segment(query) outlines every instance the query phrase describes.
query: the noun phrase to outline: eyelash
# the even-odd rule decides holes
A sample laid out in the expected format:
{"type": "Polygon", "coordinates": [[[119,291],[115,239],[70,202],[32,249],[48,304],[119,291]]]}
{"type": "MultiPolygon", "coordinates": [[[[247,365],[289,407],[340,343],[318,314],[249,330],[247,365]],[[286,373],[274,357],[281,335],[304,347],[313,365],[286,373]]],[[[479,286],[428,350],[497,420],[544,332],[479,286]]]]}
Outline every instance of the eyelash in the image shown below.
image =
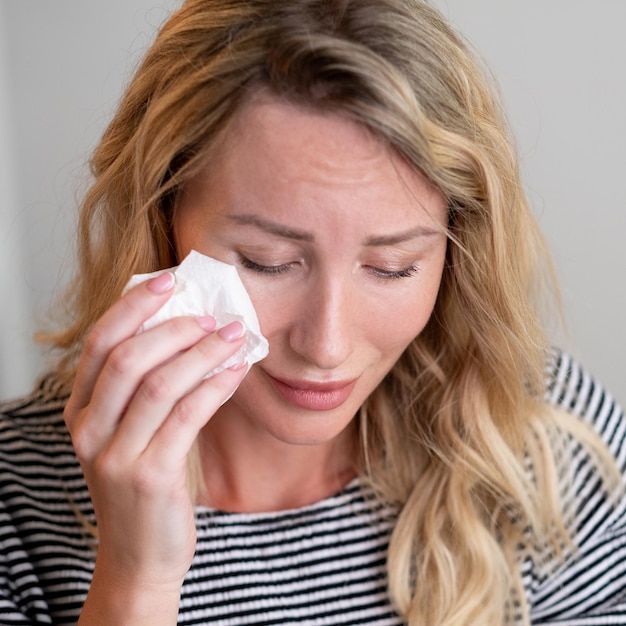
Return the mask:
{"type": "MultiPolygon", "coordinates": [[[[263,265],[255,262],[241,255],[240,256],[240,261],[244,268],[263,274],[272,275],[278,275],[289,271],[295,263],[287,263],[274,266],[263,265]]],[[[378,268],[366,266],[377,278],[384,280],[394,280],[411,277],[419,270],[414,264],[408,267],[397,271],[388,271],[378,268]]]]}
{"type": "Polygon", "coordinates": [[[263,274],[276,275],[284,273],[290,270],[293,264],[294,263],[288,263],[274,266],[270,266],[259,264],[245,257],[240,255],[241,264],[247,269],[263,274]]]}
{"type": "Polygon", "coordinates": [[[393,280],[410,277],[417,273],[418,269],[414,264],[408,267],[401,270],[395,271],[388,271],[377,268],[370,267],[371,271],[378,277],[385,280],[393,280]]]}

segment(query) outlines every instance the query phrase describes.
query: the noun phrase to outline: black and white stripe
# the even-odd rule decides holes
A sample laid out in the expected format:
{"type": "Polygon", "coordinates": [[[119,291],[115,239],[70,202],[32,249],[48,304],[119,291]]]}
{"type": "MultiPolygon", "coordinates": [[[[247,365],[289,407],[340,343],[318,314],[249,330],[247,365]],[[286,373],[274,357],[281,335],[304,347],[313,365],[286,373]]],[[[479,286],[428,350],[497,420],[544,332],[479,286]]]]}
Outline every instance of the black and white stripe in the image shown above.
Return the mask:
{"type": "MultiPolygon", "coordinates": [[[[562,565],[545,564],[541,567],[527,560],[522,571],[533,624],[578,626],[593,625],[626,624],[626,500],[622,497],[615,505],[606,490],[602,476],[590,455],[575,441],[571,441],[568,459],[575,504],[575,541],[577,548],[562,565]]],[[[546,398],[549,402],[579,416],[592,426],[610,450],[626,483],[626,423],[623,412],[612,397],[575,361],[565,354],[556,352],[550,366],[550,375],[546,398]]]]}
{"type": "MultiPolygon", "coordinates": [[[[290,512],[245,514],[225,513],[200,507],[196,510],[199,545],[182,591],[179,624],[259,625],[296,623],[323,626],[358,624],[400,625],[388,599],[385,560],[395,512],[376,503],[371,494],[355,480],[336,496],[290,512]]],[[[89,496],[61,416],[63,401],[54,399],[49,380],[30,398],[1,407],[0,427],[0,626],[75,623],[88,589],[94,565],[95,543],[78,517],[95,522],[89,496]]],[[[626,504],[611,508],[596,467],[582,448],[572,440],[570,458],[577,497],[576,521],[578,553],[562,565],[535,563],[528,557],[521,567],[533,624],[582,626],[626,623],[626,504]]],[[[626,422],[618,405],[577,363],[559,352],[549,366],[546,399],[590,422],[610,448],[626,477],[626,422]]]]}
{"type": "Polygon", "coordinates": [[[365,500],[356,480],[337,496],[295,511],[266,514],[232,514],[202,510],[198,512],[199,540],[195,563],[183,591],[182,608],[196,607],[195,618],[181,623],[285,624],[302,622],[320,624],[400,624],[391,610],[387,598],[385,569],[386,551],[393,520],[387,511],[373,501],[365,500]],[[206,595],[209,588],[213,599],[207,607],[206,595]]]}

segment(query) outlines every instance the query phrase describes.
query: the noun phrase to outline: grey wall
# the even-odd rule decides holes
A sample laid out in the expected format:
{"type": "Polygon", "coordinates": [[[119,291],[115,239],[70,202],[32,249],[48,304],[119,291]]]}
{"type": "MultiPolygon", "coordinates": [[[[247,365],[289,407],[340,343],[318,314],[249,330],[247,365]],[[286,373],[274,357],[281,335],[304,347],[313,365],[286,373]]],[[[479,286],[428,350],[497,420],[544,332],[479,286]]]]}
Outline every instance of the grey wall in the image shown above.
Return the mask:
{"type": "MultiPolygon", "coordinates": [[[[626,150],[626,40],[620,28],[626,21],[626,3],[621,0],[599,0],[592,5],[585,0],[435,0],[435,4],[458,25],[479,48],[499,80],[521,154],[523,171],[531,203],[549,240],[561,279],[571,338],[558,337],[624,402],[626,371],[620,352],[626,347],[626,332],[623,317],[626,301],[626,251],[622,240],[626,229],[626,150]]],[[[0,398],[26,392],[43,362],[41,353],[32,346],[31,335],[42,323],[52,295],[64,282],[72,265],[71,246],[75,203],[84,188],[86,159],[110,115],[133,65],[168,11],[179,0],[0,0],[0,261],[2,268],[0,322],[0,398]]]]}
{"type": "Polygon", "coordinates": [[[123,87],[140,55],[171,8],[178,5],[178,0],[31,0],[0,0],[0,262],[4,270],[0,278],[0,398],[10,397],[27,391],[43,366],[44,355],[31,339],[34,331],[45,326],[52,296],[61,290],[71,272],[75,207],[87,180],[85,163],[112,113],[123,87]]]}
{"type": "Polygon", "coordinates": [[[598,0],[592,3],[582,0],[435,0],[435,4],[472,40],[497,77],[518,143],[528,196],[549,241],[561,283],[570,336],[557,338],[599,378],[622,403],[626,402],[626,365],[621,353],[626,347],[626,149],[626,38],[622,29],[626,19],[626,3],[622,0],[598,0]]]}

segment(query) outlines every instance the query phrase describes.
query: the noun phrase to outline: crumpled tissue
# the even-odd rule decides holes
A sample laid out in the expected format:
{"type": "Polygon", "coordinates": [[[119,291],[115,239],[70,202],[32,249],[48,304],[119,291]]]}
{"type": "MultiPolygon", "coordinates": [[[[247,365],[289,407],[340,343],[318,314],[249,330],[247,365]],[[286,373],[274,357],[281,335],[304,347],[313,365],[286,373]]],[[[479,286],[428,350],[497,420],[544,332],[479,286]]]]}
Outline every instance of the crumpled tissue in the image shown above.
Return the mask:
{"type": "Polygon", "coordinates": [[[138,332],[142,332],[176,316],[195,316],[212,315],[216,320],[218,329],[234,321],[241,321],[246,329],[246,342],[239,351],[205,376],[208,378],[246,359],[248,371],[252,365],[267,356],[269,350],[267,339],[262,335],[255,310],[235,267],[192,250],[187,257],[176,267],[147,274],[138,274],[131,277],[124,291],[166,271],[172,272],[176,278],[173,294],[160,310],[145,322],[138,332]]]}

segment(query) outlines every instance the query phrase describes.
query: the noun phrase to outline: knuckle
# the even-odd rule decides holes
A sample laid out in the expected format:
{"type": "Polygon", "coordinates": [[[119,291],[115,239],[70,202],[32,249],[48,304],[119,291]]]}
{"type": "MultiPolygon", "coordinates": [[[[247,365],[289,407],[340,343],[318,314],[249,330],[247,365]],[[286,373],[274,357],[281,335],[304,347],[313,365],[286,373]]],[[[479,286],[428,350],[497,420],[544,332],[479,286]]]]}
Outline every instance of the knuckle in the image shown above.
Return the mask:
{"type": "Polygon", "coordinates": [[[197,343],[196,346],[202,357],[209,360],[217,365],[236,352],[240,346],[236,343],[227,343],[218,339],[213,335],[211,335],[204,340],[197,343]]]}
{"type": "Polygon", "coordinates": [[[174,344],[182,348],[186,348],[192,345],[203,337],[207,333],[201,329],[199,324],[194,321],[192,317],[186,316],[176,316],[163,323],[163,327],[169,338],[174,344]]]}
{"type": "Polygon", "coordinates": [[[112,450],[105,450],[94,460],[93,467],[96,475],[102,480],[106,482],[113,483],[117,482],[120,474],[121,466],[115,454],[110,451],[112,450]]]}
{"type": "Polygon", "coordinates": [[[143,462],[136,462],[125,481],[132,492],[139,496],[148,496],[157,493],[161,491],[162,478],[159,472],[155,469],[151,463],[143,462]]]}
{"type": "Polygon", "coordinates": [[[154,402],[158,403],[164,400],[170,396],[172,392],[170,385],[167,379],[160,370],[156,370],[144,378],[139,388],[138,393],[146,400],[151,403],[154,402]]]}
{"type": "Polygon", "coordinates": [[[191,318],[184,316],[176,316],[168,320],[167,327],[168,331],[172,334],[188,333],[191,329],[195,329],[197,327],[200,331],[200,327],[196,324],[190,324],[191,318]]]}
{"type": "Polygon", "coordinates": [[[158,488],[154,477],[141,462],[136,459],[121,458],[114,446],[100,452],[85,469],[89,484],[97,492],[99,503],[118,506],[121,501],[129,502],[129,496],[136,504],[140,498],[156,494],[158,488]]]}
{"type": "Polygon", "coordinates": [[[137,357],[133,350],[127,343],[124,342],[117,345],[110,353],[105,366],[115,374],[122,376],[127,376],[131,374],[136,367],[137,357]]]}
{"type": "Polygon", "coordinates": [[[101,485],[108,485],[108,489],[118,489],[129,490],[137,495],[146,495],[158,492],[159,482],[159,474],[152,464],[138,457],[128,458],[120,454],[114,445],[102,451],[92,462],[93,471],[101,485]]]}
{"type": "Polygon", "coordinates": [[[218,347],[213,337],[211,336],[206,339],[206,340],[198,342],[197,347],[198,350],[203,357],[215,357],[217,353],[217,349],[218,347]]]}
{"type": "Polygon", "coordinates": [[[109,334],[101,324],[97,323],[87,336],[83,348],[83,352],[86,357],[90,359],[101,357],[102,355],[107,353],[110,349],[110,338],[109,334]]]}
{"type": "Polygon", "coordinates": [[[83,426],[75,429],[71,434],[72,444],[78,459],[82,462],[91,462],[95,456],[95,452],[93,438],[90,433],[88,428],[83,426]]]}
{"type": "Polygon", "coordinates": [[[150,301],[143,296],[143,290],[140,283],[123,295],[114,306],[118,307],[120,317],[126,319],[132,320],[140,323],[150,311],[150,301]]]}
{"type": "Polygon", "coordinates": [[[71,428],[76,418],[76,411],[74,408],[74,403],[73,398],[71,395],[64,408],[63,412],[63,416],[64,422],[67,428],[71,433],[71,428]]]}
{"type": "Polygon", "coordinates": [[[171,412],[171,419],[181,425],[186,425],[193,424],[195,421],[197,413],[195,406],[191,399],[187,396],[178,401],[171,412]]]}

